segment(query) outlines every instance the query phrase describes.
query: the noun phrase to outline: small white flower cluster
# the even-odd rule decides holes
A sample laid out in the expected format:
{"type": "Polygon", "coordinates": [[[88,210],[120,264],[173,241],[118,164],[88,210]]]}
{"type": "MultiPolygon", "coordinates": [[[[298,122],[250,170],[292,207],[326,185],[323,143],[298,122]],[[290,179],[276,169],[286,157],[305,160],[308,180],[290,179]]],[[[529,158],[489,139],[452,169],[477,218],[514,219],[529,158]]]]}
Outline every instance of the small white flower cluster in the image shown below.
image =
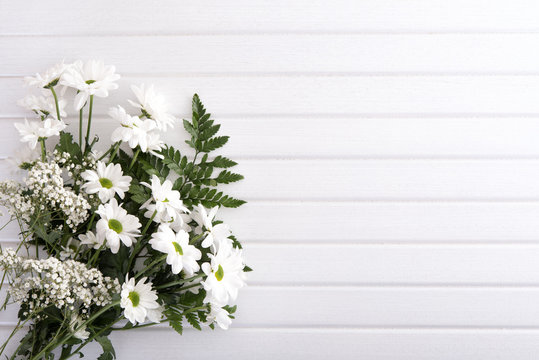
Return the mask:
{"type": "Polygon", "coordinates": [[[86,264],[71,260],[61,261],[53,257],[41,260],[27,259],[18,256],[13,249],[3,249],[0,253],[0,265],[6,272],[13,273],[9,291],[10,296],[16,301],[28,306],[28,310],[32,311],[53,305],[61,309],[72,311],[78,309],[83,315],[88,313],[88,309],[92,306],[105,306],[112,302],[112,295],[119,293],[121,289],[118,281],[105,276],[95,268],[87,269],[86,264]]]}
{"type": "Polygon", "coordinates": [[[35,209],[32,199],[27,196],[23,195],[23,190],[20,184],[11,180],[0,182],[0,204],[8,209],[9,214],[13,217],[19,218],[26,222],[30,221],[30,215],[34,213],[35,209]]]}
{"type": "Polygon", "coordinates": [[[34,166],[29,170],[25,183],[32,192],[32,196],[36,203],[40,203],[40,210],[45,209],[45,203],[54,208],[60,209],[67,217],[66,223],[70,228],[74,229],[88,218],[88,211],[91,207],[87,200],[82,196],[77,194],[68,188],[64,187],[64,183],[62,177],[62,171],[56,162],[36,162],[34,166]]]}

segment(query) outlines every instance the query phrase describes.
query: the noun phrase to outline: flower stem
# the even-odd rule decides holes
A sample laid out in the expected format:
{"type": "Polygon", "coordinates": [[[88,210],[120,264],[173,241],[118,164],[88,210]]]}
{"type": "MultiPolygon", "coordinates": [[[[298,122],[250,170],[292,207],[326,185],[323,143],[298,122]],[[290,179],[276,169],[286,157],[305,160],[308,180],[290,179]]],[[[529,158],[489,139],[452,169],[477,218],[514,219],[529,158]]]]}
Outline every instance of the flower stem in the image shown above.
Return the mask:
{"type": "Polygon", "coordinates": [[[56,93],[54,89],[55,88],[51,86],[50,89],[52,93],[54,98],[56,111],[57,115],[57,120],[61,120],[60,112],[59,107],[58,98],[56,93]]]}
{"type": "Polygon", "coordinates": [[[169,287],[186,283],[192,281],[196,279],[204,276],[206,274],[200,274],[189,278],[180,280],[163,284],[155,287],[156,291],[157,290],[169,287]]]}
{"type": "Polygon", "coordinates": [[[129,166],[128,170],[132,170],[131,169],[133,166],[140,152],[140,148],[137,148],[137,150],[135,152],[131,162],[129,166]]]}
{"type": "Polygon", "coordinates": [[[158,258],[142,270],[137,273],[134,278],[136,279],[143,275],[143,274],[157,264],[163,262],[161,261],[165,260],[168,255],[166,254],[158,258]]]}
{"type": "Polygon", "coordinates": [[[92,115],[93,105],[93,101],[94,95],[90,95],[89,108],[88,120],[87,129],[85,140],[85,147],[84,154],[86,154],[89,150],[89,140],[91,125],[92,115]]]}
{"type": "Polygon", "coordinates": [[[46,154],[45,139],[43,138],[40,139],[41,147],[41,153],[42,161],[45,161],[46,159],[46,154]]]}
{"type": "Polygon", "coordinates": [[[81,108],[79,112],[79,145],[82,152],[82,136],[83,118],[83,108],[81,108]]]}

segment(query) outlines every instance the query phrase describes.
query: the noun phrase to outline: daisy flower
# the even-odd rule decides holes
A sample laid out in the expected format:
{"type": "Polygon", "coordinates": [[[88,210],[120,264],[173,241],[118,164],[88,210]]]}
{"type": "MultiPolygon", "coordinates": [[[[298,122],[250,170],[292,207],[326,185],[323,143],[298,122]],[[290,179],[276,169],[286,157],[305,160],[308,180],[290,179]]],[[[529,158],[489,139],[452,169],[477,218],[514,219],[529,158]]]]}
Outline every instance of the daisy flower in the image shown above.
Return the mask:
{"type": "Polygon", "coordinates": [[[205,280],[201,282],[207,293],[206,297],[204,301],[216,304],[225,305],[237,298],[238,290],[245,285],[245,274],[243,271],[244,265],[242,257],[241,250],[233,248],[231,244],[223,243],[215,255],[209,253],[210,263],[204,263],[201,268],[207,276],[205,280]]]}
{"type": "Polygon", "coordinates": [[[129,279],[126,275],[126,281],[122,286],[120,305],[124,310],[124,316],[133,324],[146,322],[146,318],[153,322],[159,322],[161,317],[160,304],[156,301],[158,297],[156,293],[152,288],[152,283],[146,283],[147,278],[145,277],[140,280],[135,285],[135,279],[133,278],[129,279]]]}
{"type": "Polygon", "coordinates": [[[112,118],[120,122],[121,126],[113,131],[110,139],[114,142],[121,141],[128,142],[130,147],[134,149],[139,145],[143,152],[148,152],[148,135],[156,126],[155,122],[151,120],[143,120],[137,117],[129,115],[121,106],[118,106],[109,110],[109,114],[112,118]]]}
{"type": "Polygon", "coordinates": [[[96,225],[97,236],[100,242],[106,240],[107,245],[115,255],[118,251],[120,246],[120,241],[129,247],[136,241],[136,237],[140,236],[140,229],[141,225],[137,217],[128,214],[126,210],[119,206],[115,198],[112,198],[109,203],[99,206],[96,212],[101,218],[96,225]]]}
{"type": "MultiPolygon", "coordinates": [[[[24,98],[18,101],[18,105],[29,110],[34,112],[40,116],[57,115],[55,102],[53,96],[43,96],[29,95],[24,98]]],[[[63,117],[68,116],[65,110],[66,102],[64,99],[58,99],[58,107],[60,112],[60,116],[63,117]]]]}
{"type": "Polygon", "coordinates": [[[106,165],[103,161],[98,161],[96,171],[92,170],[86,170],[81,175],[86,182],[81,188],[85,190],[87,194],[93,194],[97,193],[102,203],[106,203],[117,194],[123,200],[125,193],[129,189],[132,178],[129,176],[124,176],[120,164],[110,164],[106,165]]]}
{"type": "Polygon", "coordinates": [[[57,64],[52,67],[48,69],[42,74],[38,73],[34,76],[25,77],[24,79],[27,85],[31,86],[35,86],[41,88],[48,88],[57,84],[60,78],[67,68],[71,66],[66,64],[62,63],[57,64]]]}
{"type": "Polygon", "coordinates": [[[162,184],[156,175],[152,175],[151,185],[147,183],[140,183],[148,187],[152,190],[152,197],[142,205],[142,208],[147,209],[145,216],[151,218],[155,211],[154,221],[160,223],[168,222],[172,221],[183,212],[188,212],[188,209],[183,204],[182,199],[181,201],[179,191],[172,190],[173,183],[169,180],[165,180],[162,184]]]}
{"type": "Polygon", "coordinates": [[[59,135],[60,131],[64,130],[67,126],[63,122],[55,119],[55,118],[50,117],[42,121],[31,121],[29,122],[26,118],[24,123],[16,123],[14,124],[16,128],[21,136],[21,142],[28,142],[31,149],[35,149],[40,138],[47,138],[51,136],[55,136],[59,135]]]}
{"type": "Polygon", "coordinates": [[[140,87],[134,86],[130,86],[138,101],[136,102],[128,100],[130,104],[137,108],[139,108],[144,116],[155,121],[158,129],[164,131],[166,131],[168,127],[172,128],[176,119],[169,113],[167,104],[164,98],[159,94],[155,92],[153,85],[146,87],[143,83],[140,87]]]}
{"type": "Polygon", "coordinates": [[[229,312],[217,304],[210,304],[210,313],[207,318],[209,324],[216,323],[222,330],[227,330],[232,322],[232,320],[229,316],[229,312]]]}
{"type": "Polygon", "coordinates": [[[96,250],[101,248],[103,244],[104,240],[103,238],[99,238],[92,232],[90,231],[85,234],[83,234],[79,235],[79,238],[81,245],[87,245],[91,247],[96,250]]]}
{"type": "Polygon", "coordinates": [[[166,263],[171,265],[173,274],[177,274],[183,270],[189,275],[192,275],[200,269],[200,265],[196,261],[201,259],[201,251],[194,246],[189,244],[189,237],[188,233],[182,230],[176,233],[171,230],[169,226],[165,225],[160,225],[158,231],[153,234],[151,239],[149,242],[153,249],[167,254],[166,263]]]}
{"type": "Polygon", "coordinates": [[[222,242],[231,242],[228,238],[231,234],[230,227],[226,224],[221,223],[213,226],[213,221],[219,207],[215,207],[207,211],[203,205],[199,204],[194,209],[191,215],[193,220],[199,225],[195,230],[196,233],[200,234],[204,232],[205,236],[202,242],[202,247],[207,248],[213,245],[217,250],[222,242]]]}
{"type": "Polygon", "coordinates": [[[147,152],[148,152],[155,156],[159,158],[164,159],[164,157],[162,154],[158,153],[165,148],[165,144],[164,143],[160,138],[160,137],[159,133],[155,132],[149,132],[146,139],[147,143],[147,152]]]}
{"type": "Polygon", "coordinates": [[[105,65],[103,61],[91,60],[84,63],[80,60],[75,62],[72,66],[66,69],[61,78],[60,84],[77,89],[78,93],[75,97],[74,107],[77,111],[81,109],[87,101],[89,96],[94,95],[98,97],[107,97],[110,90],[115,90],[119,86],[115,83],[121,76],[115,73],[115,67],[105,65]]]}

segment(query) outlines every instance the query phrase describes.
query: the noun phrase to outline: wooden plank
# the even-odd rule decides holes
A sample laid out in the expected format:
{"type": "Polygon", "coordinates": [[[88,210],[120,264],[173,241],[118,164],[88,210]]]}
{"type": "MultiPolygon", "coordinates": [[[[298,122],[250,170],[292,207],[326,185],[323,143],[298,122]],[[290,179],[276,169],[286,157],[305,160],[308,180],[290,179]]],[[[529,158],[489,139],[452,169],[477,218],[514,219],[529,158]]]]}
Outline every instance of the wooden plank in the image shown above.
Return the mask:
{"type": "MultiPolygon", "coordinates": [[[[427,287],[416,288],[396,287],[385,288],[323,287],[261,287],[251,286],[241,290],[238,300],[238,308],[235,327],[337,327],[430,328],[522,328],[539,328],[539,309],[537,305],[539,298],[539,288],[516,288],[508,289],[463,287],[459,288],[427,287]]],[[[4,325],[9,326],[16,319],[16,308],[12,307],[3,314],[4,325]]]]}
{"type": "Polygon", "coordinates": [[[335,0],[330,2],[319,0],[310,1],[304,0],[287,1],[283,0],[261,1],[235,0],[225,3],[215,0],[205,0],[194,3],[181,3],[170,0],[161,1],[159,7],[149,7],[142,3],[125,0],[110,2],[99,0],[75,7],[67,0],[58,0],[46,5],[38,0],[33,0],[22,3],[14,2],[2,3],[0,14],[0,34],[100,34],[160,34],[229,32],[366,32],[395,31],[422,32],[445,31],[537,31],[536,11],[537,3],[532,0],[452,1],[411,0],[404,2],[396,0],[364,1],[335,0]]]}
{"type": "MultiPolygon", "coordinates": [[[[539,178],[539,160],[341,160],[243,160],[233,170],[245,176],[246,180],[221,187],[227,193],[248,201],[265,200],[352,201],[406,201],[413,200],[430,201],[459,200],[520,201],[539,200],[539,184],[535,179],[539,178]]],[[[0,179],[5,180],[13,177],[7,169],[5,160],[0,167],[0,179]]]]}
{"type": "MultiPolygon", "coordinates": [[[[512,117],[506,118],[489,117],[485,118],[468,117],[464,118],[400,118],[328,117],[324,118],[312,117],[257,117],[241,116],[239,117],[220,117],[216,120],[222,124],[221,131],[225,134],[231,136],[231,141],[223,149],[223,153],[234,158],[388,158],[492,158],[539,157],[539,143],[535,134],[539,134],[539,118],[512,117]]],[[[2,118],[0,122],[0,141],[2,145],[2,155],[11,154],[20,146],[18,134],[12,123],[21,122],[22,118],[2,118]]],[[[93,119],[94,130],[102,134],[110,133],[118,125],[106,117],[93,119]]],[[[180,124],[179,129],[163,135],[167,142],[188,150],[182,140],[186,137],[180,124]]],[[[78,123],[71,118],[70,132],[78,130],[78,123]]],[[[99,144],[103,149],[108,142],[107,136],[102,136],[99,144]]]]}
{"type": "MultiPolygon", "coordinates": [[[[181,354],[182,359],[214,359],[225,354],[234,354],[234,358],[240,360],[248,360],[252,359],[269,360],[277,358],[302,358],[326,360],[338,353],[340,359],[354,359],[362,358],[386,360],[429,360],[435,358],[441,360],[484,358],[507,360],[513,360],[516,353],[521,360],[535,359],[539,349],[537,342],[538,331],[530,330],[464,330],[460,331],[444,330],[396,330],[317,329],[244,329],[232,328],[228,331],[200,332],[187,329],[182,337],[171,330],[151,328],[111,333],[111,339],[119,358],[152,358],[164,348],[168,349],[168,354],[181,354]]],[[[101,353],[99,346],[94,344],[86,347],[84,352],[87,358],[97,358],[101,353]]],[[[8,328],[0,328],[0,339],[9,336],[8,328]]],[[[14,340],[10,349],[14,350],[18,340],[14,340]]],[[[171,357],[160,355],[162,359],[174,359],[171,357]]]]}
{"type": "MultiPolygon", "coordinates": [[[[539,203],[535,202],[383,202],[306,202],[253,201],[238,209],[224,209],[218,217],[229,223],[237,236],[247,243],[252,241],[277,242],[329,243],[342,242],[375,243],[381,242],[400,243],[448,243],[539,242],[539,203]]],[[[13,222],[0,233],[0,238],[11,239],[17,237],[18,229],[13,222]]]]}
{"type": "MultiPolygon", "coordinates": [[[[181,116],[188,115],[192,94],[198,92],[207,107],[218,118],[222,115],[241,117],[247,115],[318,115],[328,117],[343,115],[381,115],[396,114],[411,116],[416,115],[444,115],[527,114],[539,112],[539,106],[535,94],[539,93],[539,76],[389,76],[328,76],[294,77],[266,76],[262,77],[240,76],[209,76],[205,77],[140,77],[124,78],[119,81],[120,89],[112,93],[110,98],[95,100],[95,115],[102,115],[119,102],[125,105],[125,99],[132,97],[129,84],[154,83],[171,103],[171,111],[181,116]]],[[[15,102],[27,93],[19,78],[1,78],[0,83],[0,116],[6,117],[23,114],[15,102]]]]}
{"type": "MultiPolygon", "coordinates": [[[[248,275],[248,283],[254,285],[290,285],[393,286],[445,286],[539,286],[539,274],[537,260],[539,256],[539,246],[535,244],[527,245],[490,245],[486,244],[476,245],[382,245],[312,244],[259,244],[246,241],[244,255],[248,264],[256,269],[248,275]],[[277,258],[281,266],[274,266],[277,258]],[[320,264],[324,264],[324,270],[320,271],[320,264]]],[[[13,242],[0,242],[3,247],[13,247],[17,244],[13,242]]]]}
{"type": "Polygon", "coordinates": [[[269,35],[259,36],[249,35],[163,36],[139,36],[121,37],[117,36],[63,37],[60,42],[56,36],[37,37],[13,36],[0,38],[0,47],[4,54],[0,75],[24,75],[41,71],[62,59],[101,58],[117,66],[118,71],[123,75],[153,74],[166,76],[176,74],[208,74],[327,73],[351,74],[358,73],[376,74],[399,73],[527,73],[539,71],[539,51],[536,45],[539,40],[539,34],[383,34],[353,35],[269,35]],[[36,53],[43,54],[38,57],[31,56],[36,53]]]}

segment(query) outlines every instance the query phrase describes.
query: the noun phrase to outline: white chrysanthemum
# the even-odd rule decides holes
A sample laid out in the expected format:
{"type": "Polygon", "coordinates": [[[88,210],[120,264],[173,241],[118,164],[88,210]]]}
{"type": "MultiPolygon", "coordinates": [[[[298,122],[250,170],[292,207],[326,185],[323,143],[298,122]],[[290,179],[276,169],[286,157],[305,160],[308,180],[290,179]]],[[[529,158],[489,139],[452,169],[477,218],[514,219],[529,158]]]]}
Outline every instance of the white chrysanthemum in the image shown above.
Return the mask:
{"type": "Polygon", "coordinates": [[[187,232],[191,232],[192,228],[189,225],[190,220],[191,222],[191,218],[189,214],[184,214],[182,213],[175,217],[173,221],[167,224],[173,231],[178,232],[181,230],[183,230],[187,232]]]}
{"type": "Polygon", "coordinates": [[[81,340],[87,340],[90,334],[86,329],[86,326],[80,327],[82,326],[84,322],[80,317],[75,314],[73,314],[69,325],[71,331],[74,337],[81,340]]]}
{"type": "MultiPolygon", "coordinates": [[[[56,105],[53,96],[43,96],[29,95],[24,98],[18,101],[18,105],[27,109],[33,111],[39,115],[46,116],[50,115],[57,116],[56,105]]],[[[66,102],[64,99],[58,99],[58,107],[60,112],[60,116],[63,117],[68,116],[65,110],[66,102]]]]}
{"type": "Polygon", "coordinates": [[[145,277],[140,280],[135,285],[135,279],[126,277],[126,281],[122,286],[120,306],[124,309],[124,316],[133,324],[142,323],[146,321],[146,318],[153,322],[158,322],[161,317],[159,304],[156,300],[158,299],[156,292],[152,288],[152,283],[146,283],[147,278],[145,277]]]}
{"type": "Polygon", "coordinates": [[[83,234],[79,235],[79,240],[81,241],[81,245],[86,245],[91,247],[96,250],[101,248],[104,242],[104,238],[99,238],[92,232],[90,231],[85,234],[83,234]]]}
{"type": "Polygon", "coordinates": [[[213,245],[216,250],[219,248],[221,243],[230,243],[231,240],[227,238],[232,234],[230,228],[227,224],[221,223],[213,226],[213,221],[219,207],[214,207],[208,211],[203,205],[200,204],[195,206],[191,215],[192,219],[199,225],[195,230],[196,233],[200,234],[204,232],[204,239],[201,244],[203,248],[207,248],[213,245]]]}
{"type": "Polygon", "coordinates": [[[245,274],[243,271],[244,265],[241,250],[232,248],[231,244],[223,243],[215,255],[209,253],[210,263],[206,263],[202,264],[202,270],[208,276],[205,280],[201,282],[207,293],[206,297],[204,301],[211,303],[218,304],[222,306],[227,304],[231,301],[236,300],[239,289],[245,285],[245,274]]]}
{"type": "Polygon", "coordinates": [[[14,124],[16,128],[20,133],[22,142],[28,142],[31,149],[35,149],[40,138],[47,138],[51,136],[55,136],[59,135],[60,131],[64,130],[66,127],[65,123],[56,119],[51,116],[43,121],[35,120],[37,121],[31,121],[29,122],[26,118],[24,123],[16,123],[14,124]]]}
{"type": "Polygon", "coordinates": [[[90,95],[94,95],[98,97],[107,97],[110,90],[115,90],[119,86],[115,83],[121,76],[115,73],[115,66],[105,65],[103,61],[91,60],[84,63],[79,60],[70,67],[65,70],[60,81],[63,85],[77,89],[79,91],[75,98],[74,106],[77,111],[83,107],[90,95]]]}
{"type": "Polygon", "coordinates": [[[184,270],[187,275],[192,275],[200,269],[200,265],[196,262],[201,259],[201,251],[194,246],[189,244],[189,234],[181,229],[178,233],[174,233],[170,227],[166,225],[160,225],[158,231],[152,234],[152,238],[149,242],[153,249],[167,254],[166,263],[172,266],[172,271],[175,275],[184,270]]]}
{"type": "Polygon", "coordinates": [[[159,158],[164,159],[164,157],[162,154],[158,153],[165,148],[165,144],[161,139],[159,133],[155,132],[151,132],[147,134],[147,152],[148,152],[155,156],[159,158]]]}
{"type": "Polygon", "coordinates": [[[106,239],[106,243],[113,253],[117,253],[120,246],[120,241],[129,247],[136,241],[136,237],[140,235],[140,230],[141,225],[137,217],[131,215],[117,203],[116,199],[113,198],[109,203],[100,206],[96,212],[101,218],[96,225],[97,236],[100,241],[106,239]]]}
{"type": "Polygon", "coordinates": [[[173,185],[170,180],[165,180],[162,184],[156,175],[153,175],[151,181],[151,185],[147,183],[140,183],[148,187],[152,190],[152,197],[142,205],[142,209],[147,209],[145,216],[149,218],[156,212],[154,219],[155,222],[162,223],[167,223],[172,221],[182,213],[189,211],[184,205],[180,197],[180,193],[176,190],[172,190],[173,185]]]}
{"type": "Polygon", "coordinates": [[[217,304],[211,304],[211,310],[208,316],[207,320],[209,324],[216,323],[221,329],[226,330],[228,329],[232,322],[232,320],[229,316],[229,312],[217,304]]]}
{"type": "Polygon", "coordinates": [[[34,76],[26,77],[24,79],[27,85],[31,86],[35,86],[41,88],[45,88],[52,85],[59,80],[62,75],[67,68],[71,66],[66,64],[62,63],[57,64],[50,68],[46,70],[43,74],[39,74],[39,73],[34,76]]]}
{"type": "Polygon", "coordinates": [[[144,153],[148,151],[148,135],[156,126],[155,122],[151,120],[143,120],[137,117],[129,115],[121,106],[110,109],[109,114],[112,118],[120,122],[120,127],[114,130],[111,136],[111,140],[115,142],[119,141],[128,142],[131,148],[136,148],[138,145],[144,153]]]}
{"type": "Polygon", "coordinates": [[[143,84],[139,87],[132,85],[131,88],[138,101],[136,102],[128,100],[130,104],[140,109],[144,116],[155,121],[158,129],[164,131],[166,131],[168,127],[173,127],[176,120],[174,116],[169,113],[167,103],[161,95],[155,92],[153,85],[147,87],[143,84]]]}
{"type": "Polygon", "coordinates": [[[98,161],[96,171],[92,170],[86,170],[81,175],[86,182],[81,188],[88,194],[93,194],[97,193],[102,203],[106,203],[117,194],[123,200],[125,193],[129,189],[132,178],[129,176],[124,176],[120,164],[110,164],[106,165],[103,161],[98,161]]]}

